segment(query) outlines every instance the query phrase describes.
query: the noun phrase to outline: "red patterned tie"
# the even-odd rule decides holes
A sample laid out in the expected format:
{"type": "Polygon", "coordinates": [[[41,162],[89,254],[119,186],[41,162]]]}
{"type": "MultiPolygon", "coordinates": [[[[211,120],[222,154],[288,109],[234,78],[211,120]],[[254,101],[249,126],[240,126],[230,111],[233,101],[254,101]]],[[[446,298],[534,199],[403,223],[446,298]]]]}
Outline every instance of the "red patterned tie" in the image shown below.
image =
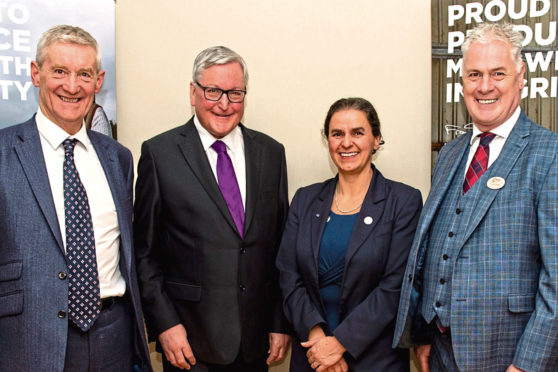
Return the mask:
{"type": "Polygon", "coordinates": [[[480,137],[480,143],[476,151],[468,169],[466,173],[465,180],[463,186],[463,195],[467,192],[482,175],[488,167],[489,151],[489,145],[492,140],[495,136],[495,134],[488,132],[486,132],[479,135],[480,137]]]}

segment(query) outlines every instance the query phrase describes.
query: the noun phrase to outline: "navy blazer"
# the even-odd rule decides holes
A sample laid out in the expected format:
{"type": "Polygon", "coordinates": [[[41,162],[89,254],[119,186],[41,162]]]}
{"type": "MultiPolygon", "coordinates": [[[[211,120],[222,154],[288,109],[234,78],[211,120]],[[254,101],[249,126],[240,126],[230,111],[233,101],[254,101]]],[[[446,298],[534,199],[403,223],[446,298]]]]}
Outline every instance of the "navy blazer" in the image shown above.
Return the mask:
{"type": "MultiPolygon", "coordinates": [[[[68,299],[68,281],[59,273],[67,271],[67,267],[61,233],[57,218],[35,119],[33,118],[25,123],[0,130],[0,350],[0,371],[63,371],[66,348],[68,321],[62,312],[67,313],[68,299]]],[[[145,337],[132,248],[132,204],[133,162],[130,152],[124,147],[105,135],[87,131],[105,172],[116,208],[120,230],[120,269],[125,280],[135,317],[136,353],[143,371],[152,371],[145,337]]]]}
{"type": "MultiPolygon", "coordinates": [[[[498,158],[474,187],[483,187],[480,196],[471,207],[474,211],[468,222],[464,233],[458,236],[460,250],[453,268],[450,323],[454,355],[457,365],[468,371],[503,371],[512,363],[522,371],[558,371],[558,135],[532,122],[522,111],[498,158]],[[499,176],[506,181],[502,188],[490,188],[485,180],[499,176]]],[[[415,276],[430,229],[436,218],[451,218],[439,213],[439,209],[464,156],[468,154],[471,134],[467,133],[445,145],[440,152],[434,172],[431,189],[421,216],[407,266],[405,280],[402,289],[394,345],[410,346],[416,341],[411,339],[412,318],[418,315],[415,276]]],[[[424,278],[422,286],[433,286],[439,278],[424,278]]]]}
{"type": "MultiPolygon", "coordinates": [[[[409,355],[406,349],[393,350],[391,346],[402,278],[408,254],[422,206],[422,199],[419,191],[401,183],[386,179],[372,164],[374,174],[371,183],[359,213],[346,251],[343,281],[340,291],[340,323],[332,333],[347,350],[345,357],[351,371],[409,371],[409,355]]],[[[311,371],[300,341],[306,341],[310,330],[317,324],[326,325],[325,310],[319,293],[318,270],[318,257],[321,240],[330,210],[338,177],[299,189],[292,202],[277,260],[277,266],[280,271],[280,283],[284,301],[284,311],[295,332],[291,362],[291,371],[311,371]]]]}

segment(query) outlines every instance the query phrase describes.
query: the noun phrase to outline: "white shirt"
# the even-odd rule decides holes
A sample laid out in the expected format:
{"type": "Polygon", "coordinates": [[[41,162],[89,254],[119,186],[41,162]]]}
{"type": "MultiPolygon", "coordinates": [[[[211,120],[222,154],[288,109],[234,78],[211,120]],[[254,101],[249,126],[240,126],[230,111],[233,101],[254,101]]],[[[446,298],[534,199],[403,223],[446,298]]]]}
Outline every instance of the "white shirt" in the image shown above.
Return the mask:
{"type": "MultiPolygon", "coordinates": [[[[494,163],[500,154],[504,146],[506,141],[514,127],[519,117],[521,110],[519,106],[518,106],[510,118],[502,124],[488,132],[490,132],[496,135],[489,144],[489,151],[488,168],[494,163]]],[[[480,143],[480,139],[479,134],[483,133],[474,124],[470,144],[470,148],[467,163],[465,169],[465,175],[480,143]]]]}
{"type": "MultiPolygon", "coordinates": [[[[242,131],[240,127],[236,126],[231,132],[221,139],[227,146],[227,153],[231,159],[237,180],[244,207],[245,210],[246,206],[246,169],[244,145],[242,131]]],[[[217,181],[217,162],[218,154],[211,146],[217,139],[210,134],[201,124],[196,116],[194,116],[194,124],[199,134],[203,147],[205,151],[215,178],[217,181]]]]}
{"type": "Polygon", "coordinates": [[[52,122],[39,109],[35,118],[37,124],[51,191],[65,249],[66,249],[65,218],[63,186],[63,172],[64,152],[63,141],[68,138],[74,138],[78,140],[74,150],[74,161],[82,183],[87,193],[94,230],[95,245],[101,297],[121,296],[125,293],[126,285],[118,267],[119,259],[120,230],[117,218],[117,214],[111,191],[103,169],[87,134],[84,124],[76,135],[70,135],[57,125],[52,122]]]}

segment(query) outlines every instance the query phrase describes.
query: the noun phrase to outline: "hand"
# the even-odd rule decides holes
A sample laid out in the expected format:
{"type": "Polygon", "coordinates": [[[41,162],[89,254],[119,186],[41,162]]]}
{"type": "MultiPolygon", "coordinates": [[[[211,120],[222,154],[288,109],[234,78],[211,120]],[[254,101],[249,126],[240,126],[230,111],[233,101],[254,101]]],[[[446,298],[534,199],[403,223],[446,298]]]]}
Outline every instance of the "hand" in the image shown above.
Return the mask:
{"type": "Polygon", "coordinates": [[[513,365],[510,365],[506,371],[507,372],[524,372],[524,371],[517,368],[513,365]]]}
{"type": "Polygon", "coordinates": [[[181,323],[162,332],[158,337],[165,356],[170,363],[177,368],[190,370],[190,365],[195,365],[196,361],[188,341],[186,330],[181,323]]]}
{"type": "Polygon", "coordinates": [[[327,336],[300,343],[302,346],[309,349],[306,354],[308,361],[312,368],[319,372],[325,371],[340,361],[343,356],[343,354],[346,350],[340,342],[334,336],[327,336]]]}
{"type": "Polygon", "coordinates": [[[430,354],[431,349],[431,345],[420,345],[415,348],[415,353],[419,362],[422,372],[429,372],[429,364],[428,362],[430,354]]]}
{"type": "Polygon", "coordinates": [[[321,338],[326,336],[325,333],[320,325],[318,324],[319,325],[315,325],[310,331],[308,336],[308,340],[311,341],[316,339],[321,338]]]}
{"type": "Polygon", "coordinates": [[[341,358],[337,363],[325,370],[325,372],[348,372],[348,366],[344,358],[341,358]]]}
{"type": "Polygon", "coordinates": [[[269,342],[270,348],[268,351],[269,356],[265,362],[269,365],[284,358],[286,352],[289,346],[290,342],[290,336],[286,334],[276,333],[269,333],[269,342]]]}

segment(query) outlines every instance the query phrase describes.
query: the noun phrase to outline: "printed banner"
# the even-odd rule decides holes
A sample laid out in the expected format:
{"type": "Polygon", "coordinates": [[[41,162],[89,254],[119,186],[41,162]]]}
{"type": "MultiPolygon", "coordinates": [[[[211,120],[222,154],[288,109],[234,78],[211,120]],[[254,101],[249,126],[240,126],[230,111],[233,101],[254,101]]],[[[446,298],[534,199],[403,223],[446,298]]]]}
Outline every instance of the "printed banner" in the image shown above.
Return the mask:
{"type": "Polygon", "coordinates": [[[96,103],[102,106],[109,122],[116,124],[116,102],[114,24],[114,0],[24,0],[0,1],[0,128],[26,121],[38,110],[38,89],[32,85],[30,74],[30,62],[35,59],[36,45],[42,33],[54,25],[65,24],[81,27],[90,33],[98,42],[101,49],[102,59],[102,67],[106,72],[103,87],[96,97],[96,103]]]}
{"type": "Polygon", "coordinates": [[[557,131],[557,120],[556,99],[558,95],[557,32],[557,0],[495,0],[485,1],[447,0],[432,1],[432,156],[433,166],[439,149],[446,143],[472,128],[472,123],[463,101],[462,84],[462,57],[460,49],[468,30],[483,22],[510,22],[524,35],[523,55],[526,69],[525,78],[525,87],[522,92],[521,106],[532,120],[552,130],[557,131]]]}

